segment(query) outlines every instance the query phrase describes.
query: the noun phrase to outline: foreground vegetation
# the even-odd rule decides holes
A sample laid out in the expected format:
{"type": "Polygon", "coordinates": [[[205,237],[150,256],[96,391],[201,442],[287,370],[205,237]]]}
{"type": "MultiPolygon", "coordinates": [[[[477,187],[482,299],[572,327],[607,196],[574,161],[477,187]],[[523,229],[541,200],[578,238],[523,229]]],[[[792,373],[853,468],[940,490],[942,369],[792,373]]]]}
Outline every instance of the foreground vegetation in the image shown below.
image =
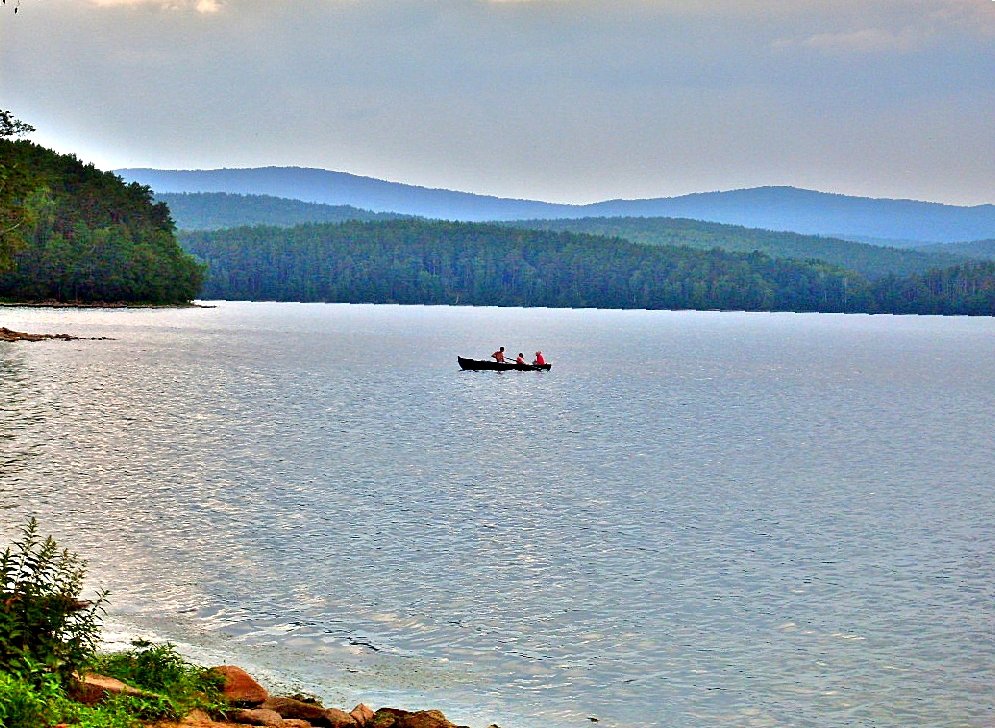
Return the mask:
{"type": "Polygon", "coordinates": [[[205,270],[179,247],[167,206],[153,202],[150,189],[136,184],[126,184],[113,174],[82,163],[74,156],[59,154],[27,141],[0,138],[0,301],[127,302],[176,305],[198,296],[205,270]]]}
{"type": "Polygon", "coordinates": [[[180,234],[183,246],[210,266],[203,297],[216,299],[422,304],[673,309],[706,309],[995,315],[995,265],[973,262],[909,277],[889,276],[873,281],[857,273],[821,262],[774,258],[758,252],[740,253],[684,247],[639,245],[623,240],[572,233],[515,229],[499,225],[442,222],[408,219],[384,222],[307,225],[292,228],[260,227],[180,234]]]}
{"type": "Polygon", "coordinates": [[[218,675],[185,662],[171,646],[136,642],[130,651],[98,656],[100,617],[107,594],[97,594],[90,600],[81,599],[86,564],[75,554],[59,548],[51,538],[42,538],[33,519],[23,529],[20,538],[0,555],[0,728],[42,728],[64,722],[84,728],[134,728],[144,721],[180,718],[194,708],[220,711],[218,675]],[[137,689],[134,694],[112,696],[100,704],[92,706],[77,702],[78,676],[90,670],[122,680],[137,689]]]}
{"type": "Polygon", "coordinates": [[[327,708],[313,695],[273,696],[240,667],[228,665],[206,669],[186,662],[170,644],[157,645],[136,640],[127,651],[102,655],[94,652],[99,640],[99,618],[107,595],[101,592],[88,601],[80,599],[86,567],[76,554],[59,548],[51,538],[40,537],[36,520],[31,519],[17,540],[0,555],[0,728],[137,728],[148,726],[159,728],[234,728],[260,724],[276,728],[307,728],[312,725],[330,728],[459,728],[437,710],[411,711],[387,706],[375,711],[361,702],[349,713],[337,708],[327,708]]]}

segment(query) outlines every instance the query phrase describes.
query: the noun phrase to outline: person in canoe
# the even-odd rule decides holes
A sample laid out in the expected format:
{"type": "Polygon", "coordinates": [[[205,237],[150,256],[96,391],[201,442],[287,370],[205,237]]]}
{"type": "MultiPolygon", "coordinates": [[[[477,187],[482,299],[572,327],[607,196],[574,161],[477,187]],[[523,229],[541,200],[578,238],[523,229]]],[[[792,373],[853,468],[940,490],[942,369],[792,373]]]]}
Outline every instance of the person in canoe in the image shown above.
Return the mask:
{"type": "Polygon", "coordinates": [[[493,358],[499,363],[504,363],[505,359],[504,350],[505,352],[505,347],[501,346],[498,351],[496,351],[490,356],[493,358]]]}
{"type": "Polygon", "coordinates": [[[541,366],[546,364],[546,363],[541,351],[535,351],[535,358],[532,365],[537,365],[541,366]]]}
{"type": "Polygon", "coordinates": [[[524,357],[523,353],[519,352],[516,358],[515,364],[519,365],[526,365],[527,363],[524,357]]]}

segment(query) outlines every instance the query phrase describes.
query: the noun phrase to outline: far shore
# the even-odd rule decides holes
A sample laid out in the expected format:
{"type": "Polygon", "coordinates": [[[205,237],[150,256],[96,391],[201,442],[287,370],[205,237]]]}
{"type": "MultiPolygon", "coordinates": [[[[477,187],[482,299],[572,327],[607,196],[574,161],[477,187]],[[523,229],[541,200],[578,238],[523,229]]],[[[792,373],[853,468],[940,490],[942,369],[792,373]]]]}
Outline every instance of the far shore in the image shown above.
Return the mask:
{"type": "Polygon", "coordinates": [[[208,305],[191,302],[171,304],[134,303],[130,302],[83,302],[79,301],[69,302],[49,300],[41,301],[0,301],[0,307],[35,308],[77,308],[100,309],[161,309],[184,308],[216,308],[216,305],[208,305]]]}

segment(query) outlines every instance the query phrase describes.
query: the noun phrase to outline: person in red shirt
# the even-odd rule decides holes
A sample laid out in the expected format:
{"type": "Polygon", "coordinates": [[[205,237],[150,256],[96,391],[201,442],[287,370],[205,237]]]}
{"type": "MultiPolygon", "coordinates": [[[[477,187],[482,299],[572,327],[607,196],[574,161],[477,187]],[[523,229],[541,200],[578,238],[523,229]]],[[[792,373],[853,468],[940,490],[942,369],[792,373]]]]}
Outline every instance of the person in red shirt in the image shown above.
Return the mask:
{"type": "Polygon", "coordinates": [[[527,363],[524,358],[524,357],[523,353],[519,352],[517,356],[515,363],[518,365],[526,365],[527,363]]]}
{"type": "Polygon", "coordinates": [[[493,358],[499,363],[503,363],[505,360],[505,354],[504,356],[505,347],[501,346],[498,351],[494,352],[491,356],[493,358]]]}
{"type": "Polygon", "coordinates": [[[533,363],[535,365],[544,365],[546,363],[541,351],[535,351],[535,359],[533,363]]]}

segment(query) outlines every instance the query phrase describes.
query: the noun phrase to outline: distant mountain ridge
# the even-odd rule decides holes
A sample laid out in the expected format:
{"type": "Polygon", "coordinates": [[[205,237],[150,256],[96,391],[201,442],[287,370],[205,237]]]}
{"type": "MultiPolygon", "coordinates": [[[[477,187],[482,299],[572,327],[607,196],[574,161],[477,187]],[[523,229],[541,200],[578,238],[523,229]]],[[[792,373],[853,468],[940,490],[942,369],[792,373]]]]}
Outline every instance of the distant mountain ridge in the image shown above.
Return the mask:
{"type": "Polygon", "coordinates": [[[331,205],[346,205],[374,211],[464,221],[502,221],[533,218],[630,217],[678,217],[757,228],[820,235],[847,236],[929,242],[955,242],[995,237],[995,204],[966,207],[919,201],[855,197],[787,187],[764,187],[641,200],[611,200],[585,205],[560,204],[429,188],[320,169],[292,167],[267,167],[263,168],[195,170],[120,169],[115,172],[127,180],[150,186],[156,193],[215,192],[268,195],[331,205]]]}
{"type": "Polygon", "coordinates": [[[319,223],[359,220],[366,221],[394,219],[402,216],[392,213],[377,213],[347,205],[328,205],[266,195],[249,195],[219,192],[197,192],[193,193],[155,193],[155,199],[168,205],[172,217],[179,230],[210,230],[252,225],[270,225],[286,227],[312,222],[319,223]]]}

